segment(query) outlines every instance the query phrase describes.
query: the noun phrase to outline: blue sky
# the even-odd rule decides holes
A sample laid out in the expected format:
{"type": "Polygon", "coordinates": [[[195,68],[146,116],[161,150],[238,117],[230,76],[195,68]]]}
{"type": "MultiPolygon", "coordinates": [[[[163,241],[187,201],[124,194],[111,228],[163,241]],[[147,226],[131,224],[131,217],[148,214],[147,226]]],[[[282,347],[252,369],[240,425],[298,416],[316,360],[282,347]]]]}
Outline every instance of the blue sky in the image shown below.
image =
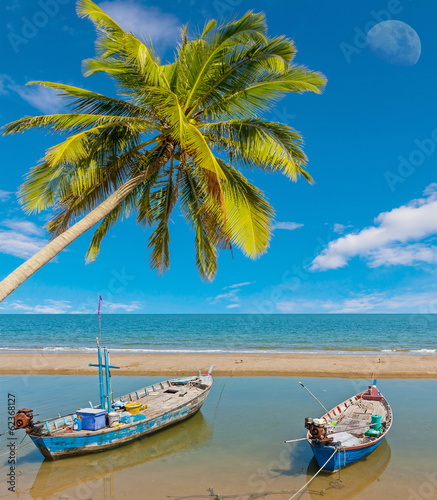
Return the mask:
{"type": "MultiPolygon", "coordinates": [[[[194,238],[177,213],[172,216],[171,268],[163,278],[148,268],[147,233],[131,220],[124,221],[107,238],[95,263],[85,265],[84,257],[92,233],[86,234],[28,281],[0,305],[0,313],[95,312],[99,293],[103,296],[104,313],[312,313],[437,312],[437,190],[436,179],[437,143],[436,96],[435,92],[437,40],[435,34],[436,4],[430,0],[419,3],[406,0],[352,2],[315,0],[261,2],[257,0],[170,0],[164,5],[158,1],[119,1],[99,3],[126,29],[152,39],[163,60],[171,60],[179,25],[202,26],[207,19],[242,14],[251,9],[266,12],[270,35],[288,35],[298,46],[297,62],[324,73],[329,80],[324,94],[290,95],[278,104],[269,117],[292,125],[304,135],[309,170],[316,182],[311,187],[303,179],[294,184],[282,177],[249,173],[249,177],[262,188],[277,211],[277,223],[268,253],[253,262],[237,251],[220,254],[218,275],[213,283],[202,283],[194,267],[194,238]]],[[[114,95],[113,83],[102,76],[82,77],[80,61],[94,55],[95,32],[91,22],[76,17],[74,0],[12,0],[1,4],[0,122],[4,124],[22,116],[58,112],[62,105],[49,90],[24,86],[28,80],[52,80],[114,95]]],[[[43,246],[48,237],[43,227],[50,214],[27,216],[20,207],[15,194],[27,171],[43,156],[45,150],[56,143],[56,138],[37,131],[1,138],[2,154],[0,185],[0,279],[43,246]]]]}

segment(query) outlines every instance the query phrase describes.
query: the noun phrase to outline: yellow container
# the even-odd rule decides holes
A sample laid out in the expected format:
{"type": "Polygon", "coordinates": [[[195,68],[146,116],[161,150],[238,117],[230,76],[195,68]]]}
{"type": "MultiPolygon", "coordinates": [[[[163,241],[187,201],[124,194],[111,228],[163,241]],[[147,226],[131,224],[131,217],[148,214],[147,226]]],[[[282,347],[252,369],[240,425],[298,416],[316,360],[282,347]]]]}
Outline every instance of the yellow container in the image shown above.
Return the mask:
{"type": "Polygon", "coordinates": [[[139,414],[140,410],[147,408],[147,405],[142,405],[138,403],[128,403],[125,405],[126,411],[127,411],[133,415],[135,415],[139,414]]]}

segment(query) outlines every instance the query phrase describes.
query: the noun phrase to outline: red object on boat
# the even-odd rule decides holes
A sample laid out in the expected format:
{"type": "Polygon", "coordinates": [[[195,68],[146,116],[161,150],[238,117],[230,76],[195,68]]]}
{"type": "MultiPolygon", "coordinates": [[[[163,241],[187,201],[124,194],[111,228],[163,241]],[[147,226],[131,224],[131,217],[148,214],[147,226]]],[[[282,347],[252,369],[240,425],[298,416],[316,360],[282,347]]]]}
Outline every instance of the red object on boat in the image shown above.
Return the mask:
{"type": "Polygon", "coordinates": [[[362,392],[362,393],[358,395],[358,397],[363,399],[364,400],[381,401],[383,397],[380,393],[377,388],[373,386],[374,387],[370,386],[368,390],[362,392]]]}

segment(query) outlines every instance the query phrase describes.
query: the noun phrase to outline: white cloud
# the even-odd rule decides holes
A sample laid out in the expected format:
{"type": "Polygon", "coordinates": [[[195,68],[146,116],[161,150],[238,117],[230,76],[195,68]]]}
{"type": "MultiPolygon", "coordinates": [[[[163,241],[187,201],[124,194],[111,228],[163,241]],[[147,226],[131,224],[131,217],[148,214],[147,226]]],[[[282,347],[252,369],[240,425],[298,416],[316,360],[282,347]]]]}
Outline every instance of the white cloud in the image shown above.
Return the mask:
{"type": "Polygon", "coordinates": [[[18,84],[8,76],[3,74],[4,75],[0,75],[0,94],[8,94],[11,92],[18,94],[21,98],[27,102],[33,107],[44,113],[58,113],[64,106],[63,101],[56,95],[58,91],[44,87],[32,85],[33,86],[27,86],[18,84]]]}
{"type": "Polygon", "coordinates": [[[353,227],[352,225],[344,225],[339,223],[335,223],[333,227],[333,231],[339,234],[343,234],[344,233],[346,229],[353,227]]]}
{"type": "Polygon", "coordinates": [[[44,232],[42,229],[32,222],[27,220],[13,219],[7,219],[0,222],[0,225],[19,232],[24,233],[28,235],[43,236],[44,232]]]}
{"type": "Polygon", "coordinates": [[[72,307],[69,301],[60,301],[48,299],[44,301],[48,304],[36,305],[32,306],[22,301],[17,301],[10,303],[1,303],[0,309],[14,311],[18,311],[23,312],[29,314],[67,314],[72,307]]]}
{"type": "Polygon", "coordinates": [[[131,1],[105,1],[98,6],[109,15],[126,31],[131,32],[141,39],[147,41],[151,40],[154,45],[157,44],[165,45],[173,42],[178,38],[180,21],[174,14],[164,12],[156,7],[142,5],[131,1]]]}
{"type": "Polygon", "coordinates": [[[384,302],[384,297],[377,294],[373,294],[368,296],[362,296],[355,298],[345,300],[341,303],[337,304],[331,304],[330,307],[334,313],[361,313],[370,312],[376,308],[381,306],[384,302]]]}
{"type": "Polygon", "coordinates": [[[391,247],[386,247],[370,252],[368,258],[370,267],[375,267],[397,265],[401,265],[410,266],[418,263],[437,264],[437,246],[429,246],[418,243],[403,246],[399,245],[391,247]]]}
{"type": "Polygon", "coordinates": [[[210,300],[210,304],[215,304],[220,301],[226,299],[232,301],[239,301],[239,297],[237,295],[239,291],[240,293],[240,289],[234,289],[230,291],[230,292],[217,295],[216,297],[209,299],[210,300]]]}
{"type": "Polygon", "coordinates": [[[133,301],[127,304],[122,303],[104,302],[102,304],[102,309],[107,309],[113,312],[117,311],[132,312],[134,311],[142,308],[142,303],[137,301],[133,301]]]}
{"type": "Polygon", "coordinates": [[[321,312],[325,313],[330,311],[334,303],[331,301],[299,299],[294,300],[284,301],[276,303],[276,308],[279,312],[286,313],[292,313],[313,312],[311,313],[321,312]]]}
{"type": "Polygon", "coordinates": [[[424,192],[424,198],[414,199],[408,204],[380,214],[375,220],[375,225],[366,228],[358,232],[349,234],[334,241],[314,259],[311,266],[312,270],[322,270],[335,269],[346,266],[351,258],[358,256],[364,258],[371,267],[392,264],[410,265],[420,262],[434,262],[435,254],[435,247],[415,244],[411,246],[410,241],[419,241],[437,234],[437,184],[430,184],[424,192]],[[386,258],[390,255],[394,256],[400,253],[390,261],[386,258]]]}
{"type": "MultiPolygon", "coordinates": [[[[15,312],[27,314],[91,314],[95,313],[95,309],[90,309],[86,307],[79,310],[74,309],[70,301],[46,299],[43,304],[31,305],[26,301],[17,300],[10,303],[6,301],[0,304],[0,310],[10,312],[15,312]]],[[[132,312],[142,308],[141,302],[133,301],[129,303],[124,303],[102,302],[102,310],[106,310],[106,312],[132,312]]]]}
{"type": "Polygon", "coordinates": [[[305,225],[301,223],[291,222],[276,222],[272,227],[273,230],[279,229],[290,230],[294,230],[300,228],[304,226],[305,225]]]}
{"type": "Polygon", "coordinates": [[[214,297],[208,298],[210,305],[213,305],[219,302],[224,301],[229,303],[224,307],[229,308],[233,308],[240,307],[240,298],[238,294],[241,292],[241,288],[247,286],[251,285],[255,283],[255,281],[251,282],[244,282],[230,285],[222,288],[225,293],[221,293],[214,297]]]}
{"type": "Polygon", "coordinates": [[[15,256],[24,259],[29,258],[42,248],[44,247],[47,242],[39,238],[29,236],[21,234],[15,231],[4,231],[0,230],[0,252],[6,254],[15,256]]]}
{"type": "Polygon", "coordinates": [[[295,312],[298,306],[297,302],[291,301],[284,301],[276,304],[276,309],[280,312],[287,313],[291,313],[295,312]]]}
{"type": "Polygon", "coordinates": [[[410,291],[390,292],[378,293],[374,292],[364,293],[354,296],[338,300],[315,300],[297,299],[293,301],[284,301],[276,304],[276,309],[282,313],[327,313],[338,314],[361,313],[397,313],[401,312],[414,313],[434,313],[437,309],[437,290],[431,290],[422,292],[414,293],[410,291]]]}
{"type": "Polygon", "coordinates": [[[222,290],[231,289],[239,288],[250,285],[256,283],[254,282],[245,282],[241,283],[235,284],[225,287],[223,287],[222,290]]]}
{"type": "Polygon", "coordinates": [[[437,291],[430,292],[410,293],[402,293],[389,295],[382,293],[377,293],[359,296],[352,299],[347,299],[337,304],[332,304],[332,312],[337,313],[383,312],[408,312],[425,313],[434,312],[437,304],[437,291]]]}
{"type": "Polygon", "coordinates": [[[12,193],[13,192],[3,191],[5,190],[0,190],[0,202],[3,202],[8,201],[12,193]]]}
{"type": "Polygon", "coordinates": [[[42,237],[44,234],[43,230],[30,221],[15,219],[11,220],[6,220],[0,222],[0,226],[8,227],[9,229],[6,230],[0,229],[0,253],[11,255],[24,259],[29,258],[46,245],[47,241],[42,237]]]}

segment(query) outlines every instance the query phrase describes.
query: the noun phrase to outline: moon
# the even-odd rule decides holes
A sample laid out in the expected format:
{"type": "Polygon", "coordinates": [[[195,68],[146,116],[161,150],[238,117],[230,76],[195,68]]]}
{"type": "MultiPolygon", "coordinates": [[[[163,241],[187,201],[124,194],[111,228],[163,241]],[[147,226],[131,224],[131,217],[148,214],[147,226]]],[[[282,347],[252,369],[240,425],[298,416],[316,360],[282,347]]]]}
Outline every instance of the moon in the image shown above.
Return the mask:
{"type": "Polygon", "coordinates": [[[396,20],[391,20],[378,23],[367,32],[367,44],[369,49],[372,54],[387,63],[400,66],[414,66],[419,60],[421,53],[421,42],[419,36],[413,28],[404,22],[396,20]]]}

